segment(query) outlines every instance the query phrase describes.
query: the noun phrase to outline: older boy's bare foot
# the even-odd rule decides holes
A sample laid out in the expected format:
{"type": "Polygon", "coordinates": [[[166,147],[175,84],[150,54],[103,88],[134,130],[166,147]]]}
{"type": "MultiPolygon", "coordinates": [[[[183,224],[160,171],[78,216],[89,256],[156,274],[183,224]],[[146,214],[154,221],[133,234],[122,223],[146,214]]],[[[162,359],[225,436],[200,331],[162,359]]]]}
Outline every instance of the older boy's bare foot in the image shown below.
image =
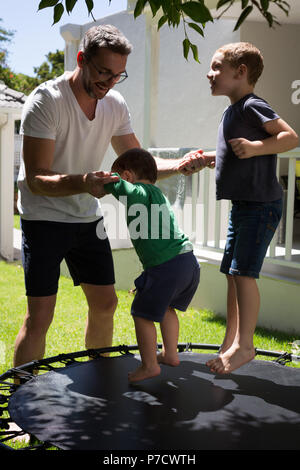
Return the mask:
{"type": "Polygon", "coordinates": [[[150,367],[147,367],[142,364],[142,365],[132,372],[129,372],[128,377],[129,382],[135,382],[144,380],[148,378],[154,377],[160,374],[161,370],[159,365],[158,364],[150,367]]]}
{"type": "Polygon", "coordinates": [[[218,357],[216,358],[210,359],[212,360],[207,361],[206,365],[209,367],[211,367],[220,356],[221,356],[233,346],[233,341],[226,341],[226,339],[225,339],[220,347],[218,351],[218,357]]]}
{"type": "Polygon", "coordinates": [[[211,371],[216,373],[223,374],[227,374],[232,372],[238,368],[254,359],[255,355],[255,348],[247,349],[233,347],[217,358],[211,361],[209,366],[211,371]]]}
{"type": "Polygon", "coordinates": [[[171,356],[163,352],[157,355],[157,359],[158,363],[159,363],[175,367],[179,365],[180,363],[179,359],[177,354],[173,356],[171,356]]]}

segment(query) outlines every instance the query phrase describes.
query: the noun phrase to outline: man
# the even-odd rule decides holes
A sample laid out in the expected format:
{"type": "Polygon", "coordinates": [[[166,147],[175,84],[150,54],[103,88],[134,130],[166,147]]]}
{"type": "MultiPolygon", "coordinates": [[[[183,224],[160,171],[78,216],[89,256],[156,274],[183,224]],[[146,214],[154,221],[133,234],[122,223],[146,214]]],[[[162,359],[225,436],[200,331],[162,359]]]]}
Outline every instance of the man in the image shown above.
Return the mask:
{"type": "MultiPolygon", "coordinates": [[[[98,348],[112,345],[113,317],[117,304],[117,299],[114,287],[114,275],[112,255],[108,239],[100,240],[96,235],[96,226],[103,223],[99,200],[104,194],[103,185],[117,179],[109,173],[98,171],[110,142],[117,155],[140,145],[131,127],[129,111],[123,97],[112,88],[127,78],[126,65],[132,46],[120,31],[109,25],[92,27],[85,35],[77,59],[77,68],[72,72],[65,72],[62,76],[41,85],[29,96],[23,111],[21,130],[23,137],[22,162],[18,181],[20,196],[18,203],[22,228],[22,249],[27,301],[27,315],[16,339],[14,362],[15,366],[44,357],[46,335],[53,318],[57,294],[60,262],[65,259],[75,285],[80,285],[86,297],[89,308],[85,339],[87,348],[98,348]]],[[[177,172],[178,161],[156,160],[161,177],[177,172]]],[[[187,165],[180,171],[190,174],[192,162],[186,157],[187,165]]]]}

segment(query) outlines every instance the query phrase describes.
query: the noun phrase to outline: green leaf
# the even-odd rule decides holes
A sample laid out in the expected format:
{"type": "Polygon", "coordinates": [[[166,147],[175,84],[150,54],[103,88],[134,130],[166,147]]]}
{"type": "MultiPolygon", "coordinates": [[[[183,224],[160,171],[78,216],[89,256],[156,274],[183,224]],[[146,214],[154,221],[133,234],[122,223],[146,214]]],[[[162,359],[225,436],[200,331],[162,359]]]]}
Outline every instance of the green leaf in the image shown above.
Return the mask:
{"type": "Polygon", "coordinates": [[[283,1],[282,4],[276,3],[277,7],[278,7],[288,16],[289,14],[290,6],[287,2],[283,1]],[[285,6],[282,5],[284,4],[285,6]]]}
{"type": "Polygon", "coordinates": [[[164,15],[159,19],[158,24],[158,30],[167,22],[168,18],[166,15],[164,15]]]}
{"type": "Polygon", "coordinates": [[[240,16],[237,21],[235,26],[234,31],[238,30],[240,26],[247,17],[252,11],[253,10],[253,6],[248,6],[247,8],[243,10],[240,16]]]}
{"type": "Polygon", "coordinates": [[[148,0],[138,0],[135,7],[134,12],[134,16],[135,18],[139,16],[143,13],[143,10],[147,1],[148,0]]]}
{"type": "Polygon", "coordinates": [[[53,24],[53,25],[58,22],[61,18],[61,17],[64,12],[64,6],[60,3],[54,7],[53,24]]]}
{"type": "Polygon", "coordinates": [[[68,14],[72,11],[74,7],[77,2],[77,0],[66,0],[66,9],[68,14]]]}
{"type": "Polygon", "coordinates": [[[52,7],[56,5],[57,4],[59,0],[41,0],[38,7],[38,10],[41,10],[48,7],[52,7]]]}
{"type": "Polygon", "coordinates": [[[225,5],[225,4],[230,2],[233,3],[233,1],[231,0],[219,0],[217,4],[216,10],[217,9],[218,9],[225,5]]]}
{"type": "Polygon", "coordinates": [[[94,7],[94,5],[93,0],[85,0],[88,10],[89,15],[90,14],[94,7]]]}
{"type": "Polygon", "coordinates": [[[272,27],[273,25],[273,21],[274,19],[271,13],[267,11],[266,11],[264,15],[268,23],[269,27],[272,27]]]}
{"type": "Polygon", "coordinates": [[[201,62],[199,62],[198,53],[198,49],[196,45],[192,44],[190,44],[191,49],[192,49],[194,60],[199,63],[201,62]]]}
{"type": "Polygon", "coordinates": [[[269,0],[260,0],[260,2],[262,9],[266,12],[268,10],[269,6],[269,0]]]}
{"type": "Polygon", "coordinates": [[[247,7],[249,0],[242,0],[241,6],[242,8],[243,9],[247,7]]]}
{"type": "Polygon", "coordinates": [[[188,54],[190,49],[190,41],[186,38],[185,38],[182,44],[183,44],[183,53],[186,60],[188,58],[188,54]]]}
{"type": "Polygon", "coordinates": [[[201,23],[205,23],[208,21],[213,21],[210,11],[203,3],[201,3],[193,1],[188,1],[188,2],[181,5],[181,7],[184,13],[188,16],[194,21],[201,23]]]}
{"type": "Polygon", "coordinates": [[[160,8],[161,4],[160,0],[149,0],[149,2],[151,9],[153,17],[155,16],[157,12],[160,8]]]}
{"type": "Polygon", "coordinates": [[[164,0],[161,4],[163,11],[164,15],[167,16],[169,26],[171,25],[174,27],[179,25],[181,20],[180,7],[180,5],[174,1],[166,1],[164,0]]]}
{"type": "Polygon", "coordinates": [[[193,23],[188,23],[189,27],[193,29],[204,37],[204,33],[202,28],[197,24],[193,23]]]}

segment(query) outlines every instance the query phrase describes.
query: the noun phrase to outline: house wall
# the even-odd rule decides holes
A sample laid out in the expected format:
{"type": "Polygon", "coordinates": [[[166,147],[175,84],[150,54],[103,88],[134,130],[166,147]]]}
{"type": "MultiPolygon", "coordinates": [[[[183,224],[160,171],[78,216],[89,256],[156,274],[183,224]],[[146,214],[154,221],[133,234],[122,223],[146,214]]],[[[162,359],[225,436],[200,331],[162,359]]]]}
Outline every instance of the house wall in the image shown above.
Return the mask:
{"type": "Polygon", "coordinates": [[[265,23],[259,22],[246,22],[241,28],[241,40],[253,42],[261,51],[264,57],[264,70],[262,75],[257,84],[256,89],[257,94],[265,98],[271,104],[281,117],[289,123],[296,131],[300,136],[300,124],[299,117],[300,105],[292,103],[292,95],[294,91],[292,84],[296,79],[300,80],[300,62],[297,58],[297,51],[299,46],[300,34],[300,25],[290,24],[284,24],[274,29],[270,29],[265,23]]]}
{"type": "Polygon", "coordinates": [[[14,115],[11,113],[4,114],[0,113],[0,256],[9,261],[12,261],[14,256],[13,235],[14,192],[14,115]]]}
{"type": "MultiPolygon", "coordinates": [[[[165,24],[160,31],[160,47],[159,70],[157,134],[153,146],[160,147],[191,147],[214,148],[216,140],[218,124],[223,111],[228,103],[227,98],[222,97],[212,98],[206,76],[213,53],[222,44],[233,41],[239,41],[240,32],[233,32],[234,20],[223,20],[213,24],[208,24],[205,29],[205,39],[191,29],[189,33],[191,41],[198,45],[200,64],[196,63],[190,54],[188,62],[184,58],[182,52],[182,41],[185,35],[181,25],[173,31],[165,24]]],[[[141,143],[143,143],[144,109],[145,30],[145,19],[144,15],[134,19],[133,14],[128,12],[124,11],[81,26],[80,30],[82,34],[88,29],[96,24],[113,24],[121,30],[133,45],[133,51],[128,58],[127,69],[129,77],[125,82],[116,87],[127,101],[131,114],[133,128],[141,143]]],[[[110,148],[103,163],[102,169],[109,169],[115,156],[110,148]]]]}
{"type": "MultiPolygon", "coordinates": [[[[298,108],[291,101],[291,82],[300,77],[299,61],[291,59],[291,51],[296,51],[299,34],[299,26],[286,24],[272,31],[263,23],[253,22],[245,24],[238,32],[232,32],[236,20],[227,19],[206,26],[205,40],[191,31],[191,40],[198,45],[201,64],[197,64],[191,57],[188,62],[183,58],[182,47],[183,31],[181,26],[172,32],[166,25],[160,30],[160,43],[157,134],[155,140],[155,147],[202,147],[207,149],[215,147],[218,124],[224,109],[229,103],[226,97],[211,97],[206,75],[212,55],[217,48],[223,44],[236,41],[251,41],[261,49],[265,58],[265,71],[255,91],[269,101],[283,118],[289,122],[300,135],[298,108]]],[[[144,112],[145,23],[143,15],[135,21],[131,13],[123,12],[98,20],[97,24],[111,23],[118,27],[132,42],[134,49],[128,60],[127,70],[130,78],[118,87],[127,102],[131,112],[133,128],[141,143],[143,138],[144,112]]],[[[261,307],[258,325],[300,335],[299,309],[300,301],[299,283],[295,283],[264,276],[258,281],[261,294],[261,307]]],[[[134,251],[130,247],[129,238],[118,241],[114,231],[115,203],[113,199],[105,198],[105,219],[108,226],[108,234],[112,243],[116,272],[116,289],[130,289],[141,268],[134,251]]],[[[219,273],[218,264],[202,262],[201,282],[192,304],[198,308],[207,308],[222,315],[226,314],[226,283],[223,275],[219,273]]],[[[109,169],[115,156],[111,149],[107,153],[102,166],[103,169],[109,169]]],[[[83,32],[95,23],[91,23],[82,27],[83,32]]]]}
{"type": "MultiPolygon", "coordinates": [[[[297,58],[297,53],[300,37],[300,25],[296,24],[282,24],[275,28],[269,28],[266,23],[260,22],[249,21],[242,26],[240,32],[242,41],[249,41],[256,45],[262,52],[264,59],[264,71],[255,88],[255,92],[260,96],[267,100],[280,116],[300,135],[300,122],[299,118],[300,106],[299,99],[295,100],[295,96],[300,97],[296,90],[300,88],[300,62],[297,58]],[[299,79],[299,84],[294,83],[299,79]]],[[[281,174],[286,174],[288,161],[282,162],[281,174]]]]}

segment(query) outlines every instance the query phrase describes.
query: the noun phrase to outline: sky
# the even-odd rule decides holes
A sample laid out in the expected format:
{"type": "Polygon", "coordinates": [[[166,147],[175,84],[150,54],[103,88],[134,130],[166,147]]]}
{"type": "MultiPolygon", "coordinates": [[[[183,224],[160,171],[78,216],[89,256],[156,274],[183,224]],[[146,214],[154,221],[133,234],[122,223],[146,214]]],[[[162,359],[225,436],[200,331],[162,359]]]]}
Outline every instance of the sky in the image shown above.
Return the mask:
{"type": "MultiPolygon", "coordinates": [[[[34,76],[34,67],[38,67],[46,60],[46,56],[49,52],[53,52],[64,49],[64,41],[60,33],[60,27],[67,23],[82,24],[94,21],[92,17],[88,15],[85,0],[79,0],[74,7],[73,12],[69,15],[65,12],[58,24],[52,26],[53,20],[53,8],[48,8],[38,11],[38,6],[41,0],[0,0],[0,18],[2,19],[0,26],[8,30],[14,31],[14,35],[10,44],[3,45],[9,53],[7,62],[10,68],[16,73],[22,73],[27,75],[34,76]]],[[[127,5],[127,0],[111,0],[111,5],[108,0],[94,0],[94,5],[93,14],[96,20],[126,9],[127,5]]]]}

